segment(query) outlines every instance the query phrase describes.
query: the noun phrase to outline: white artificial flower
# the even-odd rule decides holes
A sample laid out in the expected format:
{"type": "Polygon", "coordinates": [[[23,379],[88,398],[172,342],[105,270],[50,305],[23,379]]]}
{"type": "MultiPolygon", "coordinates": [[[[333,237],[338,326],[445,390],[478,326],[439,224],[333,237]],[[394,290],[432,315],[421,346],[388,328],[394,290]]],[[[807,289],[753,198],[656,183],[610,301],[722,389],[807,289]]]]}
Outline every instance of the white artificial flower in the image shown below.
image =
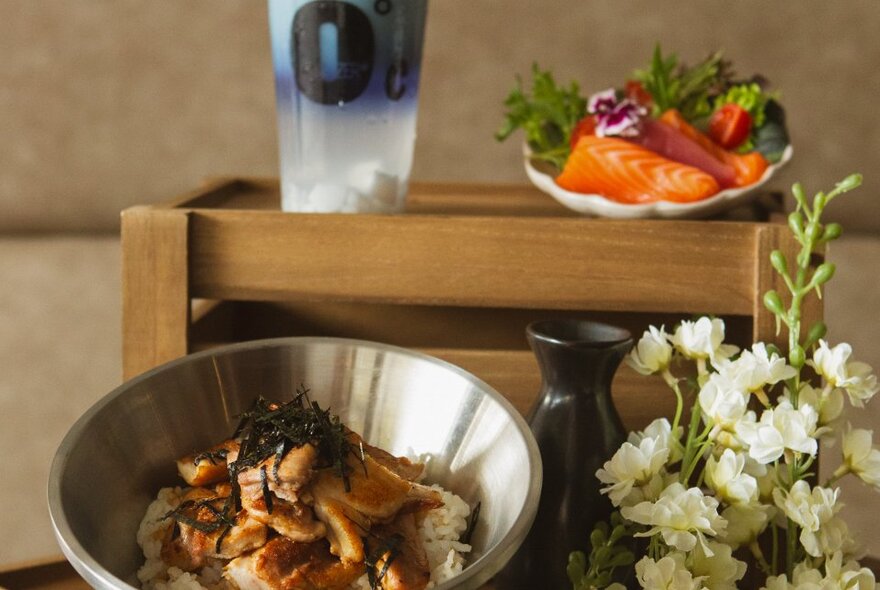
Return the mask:
{"type": "Polygon", "coordinates": [[[855,474],[865,482],[874,487],[880,489],[880,450],[874,448],[872,444],[873,432],[869,430],[848,428],[843,437],[842,445],[844,464],[849,471],[855,474]]]}
{"type": "Polygon", "coordinates": [[[695,322],[682,321],[672,337],[672,344],[685,356],[692,359],[710,360],[714,364],[730,357],[739,350],[734,346],[723,344],[725,333],[725,325],[721,319],[715,318],[702,317],[695,322]]]}
{"type": "Polygon", "coordinates": [[[634,445],[638,446],[644,438],[652,438],[656,439],[659,446],[663,446],[669,450],[668,464],[673,464],[681,460],[683,453],[683,447],[681,443],[681,439],[683,432],[683,428],[679,426],[676,433],[672,434],[672,428],[669,420],[664,417],[653,420],[643,431],[631,432],[628,437],[628,441],[634,445]]]}
{"type": "Polygon", "coordinates": [[[708,545],[712,555],[707,554],[699,544],[692,554],[692,562],[690,570],[695,577],[702,578],[702,585],[709,590],[737,590],[737,582],[743,578],[747,569],[747,564],[732,557],[733,549],[726,544],[710,541],[708,545]]]}
{"type": "Polygon", "coordinates": [[[643,557],[635,566],[637,580],[642,588],[649,590],[701,590],[703,587],[699,578],[695,579],[685,564],[685,555],[674,551],[656,562],[647,556],[643,557]]]}
{"type": "MultiPolygon", "coordinates": [[[[798,397],[799,403],[805,403],[811,405],[818,413],[818,424],[820,431],[824,427],[830,427],[823,431],[825,435],[834,435],[833,427],[842,415],[844,407],[843,390],[829,387],[824,390],[817,389],[806,383],[802,383],[798,397]]],[[[790,392],[786,389],[783,395],[783,399],[791,400],[790,392]]]]}
{"type": "Polygon", "coordinates": [[[766,580],[765,585],[759,590],[792,590],[792,585],[788,583],[786,574],[783,574],[778,576],[769,576],[766,580]]]}
{"type": "Polygon", "coordinates": [[[844,521],[837,516],[842,506],[838,501],[839,489],[831,489],[818,486],[811,489],[806,481],[798,480],[787,493],[780,489],[774,490],[774,501],[787,517],[801,527],[800,541],[807,553],[815,558],[844,549],[850,542],[848,529],[844,521]]]}
{"type": "Polygon", "coordinates": [[[864,403],[869,401],[880,389],[877,378],[873,373],[871,366],[866,363],[860,362],[852,362],[847,365],[849,376],[843,386],[848,395],[852,406],[861,408],[864,407],[864,403]]]}
{"type": "Polygon", "coordinates": [[[705,471],[707,484],[716,492],[717,497],[729,504],[749,504],[757,501],[758,493],[758,488],[756,479],[744,471],[747,456],[735,453],[732,449],[725,449],[718,459],[711,455],[706,464],[705,471]]]}
{"type": "Polygon", "coordinates": [[[814,353],[812,360],[806,363],[815,369],[816,373],[825,378],[828,383],[834,387],[842,387],[842,383],[846,381],[847,377],[846,365],[852,350],[850,345],[846,343],[842,343],[830,349],[826,340],[820,339],[817,348],[814,353]]]}
{"type": "Polygon", "coordinates": [[[825,585],[821,588],[839,588],[849,590],[875,590],[876,586],[875,576],[870,569],[860,567],[857,561],[853,560],[843,563],[843,553],[838,551],[826,558],[824,565],[826,574],[823,581],[825,585]]]}
{"type": "Polygon", "coordinates": [[[698,540],[707,551],[707,555],[712,553],[705,546],[705,534],[714,536],[724,531],[727,522],[718,515],[717,510],[719,503],[717,499],[705,495],[698,487],[687,489],[680,483],[676,482],[665,489],[656,502],[642,502],[634,506],[622,508],[622,515],[628,520],[652,527],[646,532],[634,536],[652,536],[659,533],[667,545],[682,551],[692,551],[698,540]]]}
{"type": "Polygon", "coordinates": [[[633,487],[632,490],[621,503],[621,506],[633,506],[642,502],[653,502],[657,501],[664,490],[670,485],[679,480],[679,473],[668,473],[664,471],[655,474],[646,482],[633,487]]]}
{"type": "Polygon", "coordinates": [[[818,414],[813,407],[805,403],[794,408],[788,399],[782,399],[775,408],[764,410],[758,423],[742,421],[737,426],[737,433],[744,442],[749,445],[749,456],[760,463],[766,464],[777,460],[786,450],[815,455],[819,446],[815,438],[818,419],[818,414]]]}
{"type": "Polygon", "coordinates": [[[627,364],[640,374],[649,375],[662,372],[668,368],[672,355],[673,348],[669,341],[669,337],[662,326],[658,329],[651,325],[630,353],[626,359],[627,364]]]}
{"type": "Polygon", "coordinates": [[[713,438],[716,438],[721,431],[730,432],[734,431],[737,423],[745,416],[749,400],[748,395],[744,390],[738,387],[736,383],[729,379],[725,373],[713,373],[702,387],[698,395],[698,401],[706,422],[713,425],[713,438]]]}
{"type": "Polygon", "coordinates": [[[736,360],[722,363],[718,370],[726,374],[740,389],[750,392],[756,392],[763,389],[767,385],[773,385],[779,382],[794,377],[797,373],[796,369],[788,365],[785,360],[777,354],[768,352],[764,343],[755,343],[751,350],[744,350],[736,360]]]}
{"type": "Polygon", "coordinates": [[[791,584],[787,580],[786,575],[768,577],[765,590],[875,590],[876,586],[873,573],[867,568],[860,568],[856,561],[850,561],[842,565],[843,556],[839,551],[825,559],[824,566],[825,572],[824,577],[820,570],[804,562],[799,563],[795,566],[791,584]]]}
{"type": "Polygon", "coordinates": [[[792,588],[795,590],[826,590],[826,586],[823,585],[822,573],[817,569],[804,562],[799,562],[794,569],[792,579],[792,588]]]}
{"type": "Polygon", "coordinates": [[[724,532],[718,536],[719,540],[734,548],[748,545],[757,539],[760,534],[765,530],[770,521],[770,513],[774,510],[772,507],[756,503],[744,505],[732,505],[725,508],[720,515],[727,521],[727,526],[724,532]]]}
{"type": "Polygon", "coordinates": [[[831,349],[825,340],[819,340],[819,344],[809,364],[814,368],[816,372],[826,380],[829,385],[845,389],[853,406],[862,407],[880,388],[870,366],[863,362],[848,361],[853,351],[848,343],[841,343],[831,349]]]}
{"type": "Polygon", "coordinates": [[[607,486],[601,489],[602,493],[608,494],[613,506],[620,506],[630,494],[634,487],[648,483],[654,475],[659,474],[667,461],[669,454],[666,441],[661,441],[659,437],[644,437],[637,446],[629,442],[625,442],[609,461],[605,462],[604,466],[596,472],[597,478],[607,486]]]}
{"type": "Polygon", "coordinates": [[[772,493],[778,482],[783,479],[779,477],[781,471],[785,471],[787,467],[783,464],[777,465],[771,464],[763,464],[756,461],[748,456],[744,471],[756,479],[758,487],[758,497],[760,502],[767,504],[772,504],[772,493]]]}

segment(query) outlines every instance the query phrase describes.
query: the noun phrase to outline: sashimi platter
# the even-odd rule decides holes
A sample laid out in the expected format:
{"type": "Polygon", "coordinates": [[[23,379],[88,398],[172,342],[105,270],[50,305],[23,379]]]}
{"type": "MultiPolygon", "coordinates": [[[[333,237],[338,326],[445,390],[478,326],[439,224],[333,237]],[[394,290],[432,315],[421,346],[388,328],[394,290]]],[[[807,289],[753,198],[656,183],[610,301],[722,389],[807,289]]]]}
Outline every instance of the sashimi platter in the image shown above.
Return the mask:
{"type": "Polygon", "coordinates": [[[647,69],[636,71],[622,88],[611,88],[583,98],[576,83],[558,86],[551,73],[534,66],[532,94],[524,92],[521,81],[505,101],[507,119],[495,137],[502,141],[521,128],[525,133],[525,170],[534,185],[569,208],[583,214],[622,218],[663,217],[704,217],[753,198],[776,171],[791,159],[792,152],[782,106],[764,78],[758,75],[740,79],[719,51],[692,67],[680,64],[676,55],[664,56],[658,45],[647,69]]]}

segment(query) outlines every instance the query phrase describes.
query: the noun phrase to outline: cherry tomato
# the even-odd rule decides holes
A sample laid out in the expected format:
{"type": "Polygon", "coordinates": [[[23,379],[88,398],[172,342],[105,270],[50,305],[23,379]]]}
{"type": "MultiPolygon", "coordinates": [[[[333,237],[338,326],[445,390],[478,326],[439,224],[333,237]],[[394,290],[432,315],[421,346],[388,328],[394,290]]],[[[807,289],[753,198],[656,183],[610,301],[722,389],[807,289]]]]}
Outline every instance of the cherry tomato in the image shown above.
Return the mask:
{"type": "Polygon", "coordinates": [[[579,139],[584,136],[595,134],[596,122],[595,116],[591,115],[587,115],[576,124],[572,132],[570,142],[570,146],[572,150],[576,147],[579,139]]]}
{"type": "Polygon", "coordinates": [[[627,98],[641,105],[648,107],[653,104],[653,97],[644,87],[640,81],[632,80],[628,80],[625,85],[624,89],[624,93],[627,98]]]}
{"type": "Polygon", "coordinates": [[[737,104],[729,103],[724,105],[712,115],[709,124],[709,134],[712,139],[723,148],[731,150],[741,145],[749,136],[753,124],[752,119],[748,112],[737,104]]]}

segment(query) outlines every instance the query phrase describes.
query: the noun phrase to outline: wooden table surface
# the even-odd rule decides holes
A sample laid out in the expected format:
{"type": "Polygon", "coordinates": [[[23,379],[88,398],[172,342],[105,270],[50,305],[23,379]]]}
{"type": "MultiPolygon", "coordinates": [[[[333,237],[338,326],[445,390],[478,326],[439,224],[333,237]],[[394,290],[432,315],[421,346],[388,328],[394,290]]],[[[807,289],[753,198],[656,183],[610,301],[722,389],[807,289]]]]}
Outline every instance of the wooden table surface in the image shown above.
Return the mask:
{"type": "MultiPolygon", "coordinates": [[[[46,562],[29,564],[16,569],[0,570],[0,588],[11,590],[29,590],[34,589],[57,590],[89,590],[90,586],[86,583],[66,561],[53,560],[46,562]]],[[[862,565],[871,569],[876,576],[880,576],[880,560],[870,557],[862,560],[862,565]]]]}

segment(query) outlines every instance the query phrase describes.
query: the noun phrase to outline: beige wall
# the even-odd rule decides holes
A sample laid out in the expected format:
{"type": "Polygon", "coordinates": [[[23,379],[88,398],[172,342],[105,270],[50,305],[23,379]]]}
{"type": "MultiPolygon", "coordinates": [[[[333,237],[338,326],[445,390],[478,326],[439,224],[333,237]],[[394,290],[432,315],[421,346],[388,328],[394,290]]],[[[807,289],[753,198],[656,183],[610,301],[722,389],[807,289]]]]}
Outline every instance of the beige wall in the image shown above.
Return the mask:
{"type": "MultiPolygon", "coordinates": [[[[273,92],[264,0],[0,0],[0,231],[117,229],[118,210],[131,204],[155,201],[190,186],[206,175],[233,173],[275,175],[276,163],[273,92]]],[[[421,179],[525,182],[515,144],[497,145],[491,137],[501,118],[501,102],[517,73],[527,73],[532,60],[554,69],[562,80],[577,79],[590,92],[620,81],[625,73],[644,63],[656,39],[694,60],[722,46],[745,74],[760,71],[776,83],[788,108],[797,157],[775,185],[782,188],[801,178],[809,188],[824,187],[854,169],[867,174],[866,187],[835,212],[853,229],[880,231],[880,170],[880,126],[876,106],[880,90],[880,13],[876,0],[800,1],[735,0],[650,1],[645,0],[432,0],[426,51],[420,129],[414,174],[421,179]]]]}

